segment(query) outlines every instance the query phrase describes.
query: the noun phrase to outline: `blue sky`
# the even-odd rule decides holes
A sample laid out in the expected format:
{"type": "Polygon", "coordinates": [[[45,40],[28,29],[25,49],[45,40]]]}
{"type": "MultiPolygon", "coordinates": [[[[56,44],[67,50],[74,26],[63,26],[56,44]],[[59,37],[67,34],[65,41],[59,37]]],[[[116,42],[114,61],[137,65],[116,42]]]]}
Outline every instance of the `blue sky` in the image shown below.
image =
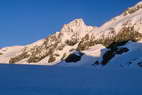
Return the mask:
{"type": "Polygon", "coordinates": [[[97,26],[101,25],[105,22],[113,17],[118,15],[130,6],[134,5],[135,4],[141,0],[0,0],[0,47],[10,46],[17,45],[21,45],[28,44],[35,41],[48,36],[48,35],[60,30],[63,24],[65,24],[76,18],[83,18],[86,24],[97,26]]]}

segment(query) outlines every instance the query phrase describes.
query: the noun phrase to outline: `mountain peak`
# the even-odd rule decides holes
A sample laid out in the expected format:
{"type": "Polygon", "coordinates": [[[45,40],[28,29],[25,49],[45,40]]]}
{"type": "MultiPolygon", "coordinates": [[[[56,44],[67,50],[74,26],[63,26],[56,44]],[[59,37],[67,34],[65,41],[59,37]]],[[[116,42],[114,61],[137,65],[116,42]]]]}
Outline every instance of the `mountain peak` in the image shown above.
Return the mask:
{"type": "Polygon", "coordinates": [[[77,19],[76,19],[70,22],[68,25],[75,26],[80,26],[85,25],[84,20],[81,18],[77,19]]]}
{"type": "MultiPolygon", "coordinates": [[[[72,62],[76,63],[78,61],[82,63],[88,63],[89,58],[87,57],[89,56],[92,58],[91,61],[94,60],[91,65],[98,64],[105,65],[112,62],[110,62],[115,58],[115,56],[125,54],[127,52],[131,54],[132,56],[135,51],[137,52],[142,51],[141,47],[142,48],[142,42],[140,42],[142,37],[142,2],[139,2],[139,3],[132,7],[128,9],[125,13],[120,15],[105,23],[104,25],[97,28],[93,26],[89,26],[84,23],[83,19],[76,19],[66,24],[62,27],[61,31],[51,35],[44,39],[28,45],[24,46],[17,51],[17,48],[11,48],[13,47],[2,49],[0,51],[0,63],[21,64],[43,64],[52,65],[57,64],[60,62],[70,62],[72,65],[72,62]],[[81,57],[83,57],[83,61],[81,61],[81,57]]],[[[135,57],[131,58],[127,60],[126,64],[129,63],[133,62],[133,59],[137,57],[139,64],[142,68],[142,64],[141,65],[140,62],[142,63],[142,57],[141,59],[142,54],[141,52],[140,57],[139,54],[135,57]]],[[[124,55],[124,60],[126,56],[124,55]]],[[[123,64],[124,63],[120,61],[120,63],[122,63],[123,64]]]]}
{"type": "Polygon", "coordinates": [[[97,28],[92,26],[87,26],[84,22],[84,20],[80,18],[81,19],[76,19],[72,21],[67,24],[64,24],[64,25],[61,30],[61,32],[67,32],[74,33],[83,31],[86,32],[93,30],[95,28],[97,28]]]}

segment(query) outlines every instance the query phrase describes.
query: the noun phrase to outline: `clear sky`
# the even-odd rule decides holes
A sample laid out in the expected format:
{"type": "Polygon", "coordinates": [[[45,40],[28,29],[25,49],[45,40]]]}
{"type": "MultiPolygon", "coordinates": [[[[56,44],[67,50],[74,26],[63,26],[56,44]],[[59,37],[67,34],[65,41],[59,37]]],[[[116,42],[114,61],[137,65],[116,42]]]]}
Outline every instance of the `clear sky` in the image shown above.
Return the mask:
{"type": "Polygon", "coordinates": [[[103,24],[105,22],[113,17],[118,15],[130,6],[134,5],[135,4],[141,0],[0,0],[0,47],[10,46],[17,45],[21,45],[28,44],[35,41],[48,36],[48,35],[60,30],[63,24],[65,24],[76,18],[83,18],[86,24],[92,25],[95,26],[99,26],[103,24]]]}

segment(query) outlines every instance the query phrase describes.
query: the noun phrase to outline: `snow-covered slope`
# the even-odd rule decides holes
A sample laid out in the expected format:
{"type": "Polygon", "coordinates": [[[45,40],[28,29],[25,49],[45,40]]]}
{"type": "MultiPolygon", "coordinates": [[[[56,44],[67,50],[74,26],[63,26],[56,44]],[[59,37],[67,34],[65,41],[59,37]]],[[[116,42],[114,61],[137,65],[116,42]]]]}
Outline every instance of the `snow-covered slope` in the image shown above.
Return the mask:
{"type": "Polygon", "coordinates": [[[141,76],[142,70],[141,68],[137,68],[117,69],[111,69],[107,68],[107,69],[103,68],[98,70],[94,67],[90,66],[90,67],[83,66],[79,67],[67,67],[51,66],[53,67],[41,66],[17,65],[13,64],[11,65],[1,64],[0,67],[0,77],[1,75],[0,82],[0,95],[142,95],[141,87],[142,83],[142,78],[141,76]]]}
{"type": "Polygon", "coordinates": [[[31,44],[17,48],[9,47],[7,51],[3,53],[4,48],[0,50],[0,63],[21,64],[27,64],[54,65],[56,64],[64,66],[80,65],[84,64],[89,65],[89,64],[94,65],[105,65],[109,63],[112,63],[108,65],[112,65],[116,63],[120,63],[119,66],[124,67],[125,64],[130,63],[135,63],[139,65],[137,66],[141,66],[140,60],[142,59],[141,57],[142,45],[141,46],[142,40],[142,2],[140,2],[134,6],[129,8],[124,12],[123,13],[107,22],[100,27],[90,26],[86,25],[82,19],[76,19],[68,24],[66,24],[62,27],[61,31],[48,36],[47,38],[43,39],[31,44]]]}
{"type": "Polygon", "coordinates": [[[3,95],[54,95],[140,95],[142,94],[141,89],[142,82],[140,81],[142,80],[141,73],[141,68],[134,69],[103,69],[97,70],[93,67],[60,67],[56,66],[52,67],[43,66],[39,66],[13,65],[0,64],[0,77],[1,75],[0,82],[0,94],[3,95]]]}
{"type": "Polygon", "coordinates": [[[17,55],[20,51],[21,53],[21,50],[25,47],[23,46],[14,46],[12,47],[8,47],[0,49],[0,54],[1,52],[0,59],[0,63],[8,63],[11,57],[16,56],[16,53],[17,55]]]}

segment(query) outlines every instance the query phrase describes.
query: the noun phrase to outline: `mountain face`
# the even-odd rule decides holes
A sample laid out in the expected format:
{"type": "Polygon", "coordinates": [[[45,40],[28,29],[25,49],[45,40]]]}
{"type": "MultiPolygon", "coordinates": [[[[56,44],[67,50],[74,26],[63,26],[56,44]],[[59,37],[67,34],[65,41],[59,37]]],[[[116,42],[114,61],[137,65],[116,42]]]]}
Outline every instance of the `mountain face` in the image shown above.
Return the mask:
{"type": "Polygon", "coordinates": [[[43,39],[31,44],[24,46],[22,46],[8,47],[0,49],[0,63],[19,64],[38,64],[55,65],[53,64],[62,65],[80,65],[84,64],[89,65],[104,65],[108,64],[108,65],[116,63],[115,65],[124,66],[130,64],[138,64],[136,65],[142,67],[142,13],[142,2],[139,2],[139,3],[132,7],[127,9],[127,10],[120,15],[114,18],[107,22],[103,25],[99,27],[91,26],[86,25],[82,19],[76,19],[68,24],[65,24],[60,31],[48,36],[47,38],[43,39]]]}

